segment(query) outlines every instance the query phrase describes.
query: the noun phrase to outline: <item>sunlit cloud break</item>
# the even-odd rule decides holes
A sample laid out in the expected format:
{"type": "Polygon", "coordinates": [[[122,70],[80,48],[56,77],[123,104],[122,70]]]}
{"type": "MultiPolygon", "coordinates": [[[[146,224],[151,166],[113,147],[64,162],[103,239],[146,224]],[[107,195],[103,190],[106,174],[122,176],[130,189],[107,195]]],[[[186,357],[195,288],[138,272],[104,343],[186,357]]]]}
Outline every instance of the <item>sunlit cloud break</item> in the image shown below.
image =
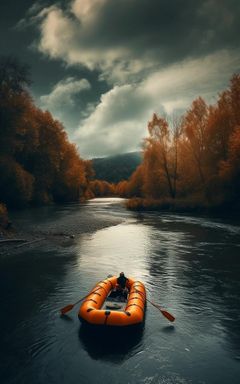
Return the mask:
{"type": "Polygon", "coordinates": [[[78,80],[71,77],[62,80],[55,85],[52,90],[48,95],[44,95],[40,97],[40,100],[43,105],[51,110],[51,109],[60,108],[64,105],[70,106],[74,105],[74,97],[81,92],[90,89],[91,85],[87,79],[82,79],[78,80]]]}

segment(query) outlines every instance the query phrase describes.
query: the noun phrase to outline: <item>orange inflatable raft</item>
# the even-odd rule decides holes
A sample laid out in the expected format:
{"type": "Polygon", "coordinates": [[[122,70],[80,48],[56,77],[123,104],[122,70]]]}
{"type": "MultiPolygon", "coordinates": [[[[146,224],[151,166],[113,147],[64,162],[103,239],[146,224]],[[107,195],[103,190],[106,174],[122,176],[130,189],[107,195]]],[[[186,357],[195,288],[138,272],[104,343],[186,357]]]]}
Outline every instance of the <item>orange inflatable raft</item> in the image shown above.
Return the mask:
{"type": "Polygon", "coordinates": [[[143,322],[145,313],[146,293],[144,284],[139,281],[129,278],[127,282],[127,287],[129,291],[127,298],[120,297],[114,297],[113,292],[114,294],[117,283],[117,277],[114,276],[99,282],[91,291],[82,304],[78,314],[79,319],[93,325],[98,325],[117,326],[121,327],[139,324],[143,322]]]}

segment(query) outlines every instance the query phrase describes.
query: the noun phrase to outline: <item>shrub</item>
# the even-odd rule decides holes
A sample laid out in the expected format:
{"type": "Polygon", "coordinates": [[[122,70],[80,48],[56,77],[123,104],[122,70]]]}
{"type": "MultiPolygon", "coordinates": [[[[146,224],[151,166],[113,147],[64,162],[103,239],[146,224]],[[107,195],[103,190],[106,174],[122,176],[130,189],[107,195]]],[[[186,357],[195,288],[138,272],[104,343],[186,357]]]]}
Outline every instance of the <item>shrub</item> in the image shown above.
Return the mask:
{"type": "Polygon", "coordinates": [[[9,223],[8,214],[6,206],[4,204],[0,203],[0,228],[6,229],[8,227],[9,223]]]}

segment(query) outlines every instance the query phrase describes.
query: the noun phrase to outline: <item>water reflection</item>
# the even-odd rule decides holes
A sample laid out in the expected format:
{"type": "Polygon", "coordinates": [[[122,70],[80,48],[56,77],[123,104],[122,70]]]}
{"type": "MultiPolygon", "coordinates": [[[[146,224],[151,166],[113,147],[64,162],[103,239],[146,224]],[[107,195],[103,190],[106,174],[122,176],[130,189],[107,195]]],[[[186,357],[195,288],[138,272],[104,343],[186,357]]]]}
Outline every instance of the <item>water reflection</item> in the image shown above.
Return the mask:
{"type": "Polygon", "coordinates": [[[88,274],[92,278],[92,281],[102,279],[109,274],[115,274],[123,270],[126,274],[136,278],[145,280],[148,273],[148,254],[151,248],[149,243],[150,239],[150,228],[140,223],[134,223],[128,220],[126,223],[98,231],[92,235],[86,235],[82,237],[78,244],[78,253],[80,257],[79,262],[79,270],[88,274]]]}
{"type": "Polygon", "coordinates": [[[63,321],[68,322],[73,322],[72,316],[71,318],[69,315],[65,314],[61,314],[60,317],[63,321]]]}
{"type": "Polygon", "coordinates": [[[175,331],[175,327],[172,325],[167,325],[169,326],[162,327],[162,332],[167,333],[173,333],[175,331]]]}
{"type": "Polygon", "coordinates": [[[86,350],[90,357],[96,360],[104,360],[116,364],[125,360],[127,360],[132,356],[143,351],[143,343],[144,325],[130,327],[125,329],[121,328],[111,328],[111,327],[99,329],[99,327],[93,327],[83,324],[82,324],[79,330],[79,338],[81,346],[86,350]]]}
{"type": "MultiPolygon", "coordinates": [[[[163,214],[153,214],[145,213],[140,215],[133,213],[131,217],[127,217],[125,223],[96,232],[94,235],[82,237],[78,245],[78,254],[82,256],[78,263],[80,274],[87,274],[93,285],[96,280],[103,278],[109,273],[115,274],[121,270],[132,276],[144,281],[149,291],[149,298],[165,307],[177,317],[177,326],[184,328],[184,336],[187,340],[194,332],[207,338],[214,337],[227,340],[222,346],[232,352],[234,358],[238,358],[240,353],[239,332],[238,328],[240,303],[240,286],[238,269],[233,266],[239,265],[237,257],[239,242],[239,227],[221,223],[217,223],[209,219],[163,214]],[[229,253],[229,244],[231,244],[231,253],[229,253]]],[[[163,334],[177,333],[176,328],[171,326],[161,328],[163,334]]],[[[157,314],[150,310],[149,321],[157,324],[157,314]]],[[[88,350],[94,352],[95,344],[90,342],[88,350]]]]}
{"type": "Polygon", "coordinates": [[[154,229],[150,232],[152,237],[149,264],[150,273],[149,284],[153,295],[157,300],[160,292],[161,302],[175,309],[177,317],[177,324],[185,327],[184,322],[188,322],[187,336],[194,333],[205,336],[209,341],[213,337],[220,338],[222,347],[229,351],[234,359],[240,358],[240,290],[239,267],[239,227],[213,222],[198,218],[177,217],[169,215],[165,221],[148,219],[154,229]],[[169,228],[175,230],[169,233],[169,228]],[[158,286],[158,294],[155,293],[158,286]],[[155,233],[159,233],[158,238],[155,233]]]}

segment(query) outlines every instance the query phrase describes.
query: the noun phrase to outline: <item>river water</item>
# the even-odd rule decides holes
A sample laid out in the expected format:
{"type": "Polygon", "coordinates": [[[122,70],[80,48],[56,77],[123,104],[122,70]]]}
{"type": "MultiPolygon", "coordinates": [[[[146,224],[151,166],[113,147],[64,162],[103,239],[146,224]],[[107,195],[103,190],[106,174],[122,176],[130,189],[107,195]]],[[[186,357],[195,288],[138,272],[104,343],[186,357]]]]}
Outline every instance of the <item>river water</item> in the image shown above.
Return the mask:
{"type": "Polygon", "coordinates": [[[99,220],[113,217],[119,220],[119,224],[93,232],[79,234],[73,242],[61,247],[40,243],[30,249],[19,247],[19,253],[0,258],[0,282],[1,296],[0,337],[1,342],[0,363],[0,384],[18,383],[23,384],[64,383],[69,384],[152,383],[173,384],[198,383],[205,384],[240,383],[240,224],[230,219],[214,218],[165,213],[135,213],[125,210],[121,199],[95,199],[82,206],[77,204],[43,210],[42,216],[34,217],[23,212],[15,219],[31,227],[31,221],[48,221],[56,217],[59,222],[69,215],[88,212],[99,220]],[[77,317],[78,305],[67,316],[61,319],[58,309],[83,297],[95,283],[110,274],[116,274],[123,270],[127,276],[135,277],[144,282],[148,291],[148,298],[164,307],[177,318],[173,326],[148,302],[144,327],[137,332],[102,334],[92,333],[82,327],[77,317]]]}

